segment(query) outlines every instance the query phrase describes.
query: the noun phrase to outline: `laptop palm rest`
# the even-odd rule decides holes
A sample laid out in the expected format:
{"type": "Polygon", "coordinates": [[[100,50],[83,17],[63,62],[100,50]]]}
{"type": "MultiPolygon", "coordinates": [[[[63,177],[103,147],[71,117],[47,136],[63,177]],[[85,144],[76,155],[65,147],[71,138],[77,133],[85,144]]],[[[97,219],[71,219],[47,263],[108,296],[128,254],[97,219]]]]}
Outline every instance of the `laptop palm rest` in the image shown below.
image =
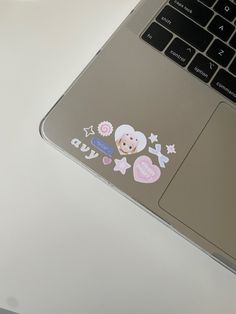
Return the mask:
{"type": "Polygon", "coordinates": [[[236,230],[235,226],[236,218],[236,192],[235,188],[236,176],[236,110],[225,104],[220,104],[175,176],[159,202],[163,209],[186,225],[189,228],[200,235],[227,255],[236,260],[236,230]]]}

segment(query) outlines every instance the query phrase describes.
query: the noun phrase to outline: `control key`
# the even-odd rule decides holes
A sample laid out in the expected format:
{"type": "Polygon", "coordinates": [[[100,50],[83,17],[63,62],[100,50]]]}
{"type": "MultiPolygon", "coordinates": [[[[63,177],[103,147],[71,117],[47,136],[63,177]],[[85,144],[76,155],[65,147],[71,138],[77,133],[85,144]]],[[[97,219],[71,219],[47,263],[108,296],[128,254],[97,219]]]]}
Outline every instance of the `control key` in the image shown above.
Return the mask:
{"type": "Polygon", "coordinates": [[[195,53],[195,49],[194,49],[190,46],[184,42],[180,39],[179,38],[175,38],[166,51],[165,54],[174,61],[183,67],[187,65],[195,53]]]}

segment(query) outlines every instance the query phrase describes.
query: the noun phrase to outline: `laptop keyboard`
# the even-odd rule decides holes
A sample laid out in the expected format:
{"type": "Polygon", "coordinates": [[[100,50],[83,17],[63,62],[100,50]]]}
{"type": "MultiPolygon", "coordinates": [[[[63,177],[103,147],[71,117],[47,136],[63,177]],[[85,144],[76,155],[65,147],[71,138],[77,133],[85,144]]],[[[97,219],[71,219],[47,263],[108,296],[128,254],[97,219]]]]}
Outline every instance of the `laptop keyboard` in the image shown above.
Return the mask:
{"type": "Polygon", "coordinates": [[[182,67],[186,69],[201,80],[235,103],[236,101],[236,3],[229,0],[170,0],[162,9],[142,35],[142,39],[163,53],[182,67]]]}

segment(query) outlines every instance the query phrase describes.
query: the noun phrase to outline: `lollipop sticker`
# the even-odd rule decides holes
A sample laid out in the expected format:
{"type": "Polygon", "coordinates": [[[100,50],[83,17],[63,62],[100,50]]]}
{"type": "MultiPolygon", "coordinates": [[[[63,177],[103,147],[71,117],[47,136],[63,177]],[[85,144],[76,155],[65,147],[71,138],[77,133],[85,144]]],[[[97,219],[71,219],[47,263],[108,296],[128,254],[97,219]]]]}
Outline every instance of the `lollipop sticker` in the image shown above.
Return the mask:
{"type": "Polygon", "coordinates": [[[111,135],[113,131],[113,127],[111,123],[107,121],[105,121],[101,122],[98,126],[98,132],[101,136],[106,137],[107,137],[111,135]]]}

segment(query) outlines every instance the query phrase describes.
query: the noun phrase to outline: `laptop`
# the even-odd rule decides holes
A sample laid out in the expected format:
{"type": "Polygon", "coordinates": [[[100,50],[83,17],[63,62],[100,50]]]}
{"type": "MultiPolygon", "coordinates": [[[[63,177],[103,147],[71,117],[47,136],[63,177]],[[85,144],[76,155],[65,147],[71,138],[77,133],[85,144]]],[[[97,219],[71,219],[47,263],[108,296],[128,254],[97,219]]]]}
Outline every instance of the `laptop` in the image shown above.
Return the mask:
{"type": "Polygon", "coordinates": [[[43,138],[67,156],[99,177],[129,199],[190,241],[214,259],[230,270],[236,273],[236,196],[235,189],[236,167],[236,23],[236,2],[228,0],[144,0],[139,3],[108,41],[97,53],[88,65],[40,123],[40,131],[43,138]]]}

